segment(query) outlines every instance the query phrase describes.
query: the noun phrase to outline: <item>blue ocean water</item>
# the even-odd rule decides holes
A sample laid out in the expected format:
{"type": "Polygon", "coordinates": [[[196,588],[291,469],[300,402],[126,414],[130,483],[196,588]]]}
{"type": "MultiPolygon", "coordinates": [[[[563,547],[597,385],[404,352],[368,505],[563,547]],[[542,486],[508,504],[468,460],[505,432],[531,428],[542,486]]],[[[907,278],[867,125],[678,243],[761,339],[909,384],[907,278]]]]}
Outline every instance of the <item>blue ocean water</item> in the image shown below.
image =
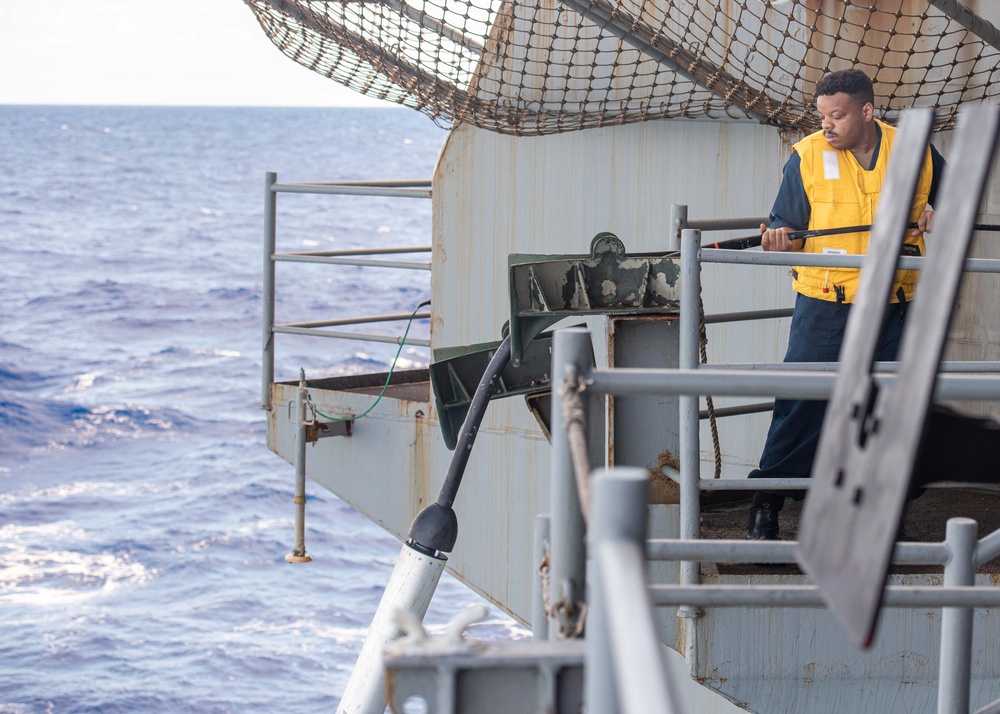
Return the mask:
{"type": "MultiPolygon", "coordinates": [[[[0,712],[331,712],[345,685],[400,544],[310,481],[306,545],[316,561],[295,567],[283,561],[293,544],[293,468],[267,450],[260,396],[263,172],[276,171],[280,181],[430,177],[445,134],[422,115],[403,109],[311,109],[0,106],[0,246],[0,624],[0,712]]],[[[417,200],[282,195],[279,200],[279,245],[282,250],[430,244],[430,203],[417,200]]],[[[427,273],[306,266],[278,284],[278,319],[287,321],[379,312],[409,312],[430,293],[427,273]]],[[[279,378],[290,379],[301,366],[311,376],[385,370],[396,352],[392,345],[288,337],[279,344],[279,378]]],[[[436,627],[478,597],[446,576],[426,620],[436,627]]],[[[473,635],[493,639],[518,629],[494,609],[473,635]]],[[[404,349],[403,365],[426,365],[427,350],[404,349]]],[[[410,334],[426,336],[427,325],[416,322],[410,334]]]]}

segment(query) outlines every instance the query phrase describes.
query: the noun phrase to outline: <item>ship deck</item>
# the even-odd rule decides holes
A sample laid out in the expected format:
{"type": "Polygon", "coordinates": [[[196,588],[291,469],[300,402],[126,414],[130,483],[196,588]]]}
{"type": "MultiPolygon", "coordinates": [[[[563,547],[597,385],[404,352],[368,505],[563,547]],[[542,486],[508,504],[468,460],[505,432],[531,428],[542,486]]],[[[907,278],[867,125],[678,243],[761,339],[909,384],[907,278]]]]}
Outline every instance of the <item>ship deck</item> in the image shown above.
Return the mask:
{"type": "MultiPolygon", "coordinates": [[[[978,522],[980,538],[1000,528],[1000,488],[929,488],[919,497],[909,502],[905,513],[903,530],[907,540],[919,542],[939,542],[944,540],[947,520],[954,517],[968,517],[978,522]]],[[[746,534],[747,512],[752,499],[748,498],[705,508],[702,514],[702,537],[709,539],[744,539],[746,534]]],[[[763,574],[768,573],[795,574],[800,572],[795,565],[773,565],[709,564],[721,574],[763,574]]],[[[796,540],[803,502],[787,499],[780,514],[781,539],[796,540]]],[[[943,573],[943,566],[910,566],[892,568],[891,573],[943,573]]],[[[1000,576],[1000,558],[982,565],[977,572],[1000,576]]]]}

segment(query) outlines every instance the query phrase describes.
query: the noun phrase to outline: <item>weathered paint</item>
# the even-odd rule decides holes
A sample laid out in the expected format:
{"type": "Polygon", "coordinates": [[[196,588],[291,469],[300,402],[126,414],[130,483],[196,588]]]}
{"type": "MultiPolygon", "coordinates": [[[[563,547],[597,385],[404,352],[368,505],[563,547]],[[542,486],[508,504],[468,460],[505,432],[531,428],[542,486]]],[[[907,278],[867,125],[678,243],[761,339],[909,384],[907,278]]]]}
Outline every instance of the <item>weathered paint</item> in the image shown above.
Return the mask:
{"type": "Polygon", "coordinates": [[[659,454],[656,467],[650,469],[650,503],[659,504],[680,504],[680,489],[678,484],[672,479],[665,475],[664,468],[668,468],[675,471],[679,470],[679,461],[670,449],[666,449],[659,454]]]}
{"type": "MultiPolygon", "coordinates": [[[[457,577],[526,624],[531,613],[530,592],[534,568],[530,557],[534,514],[547,511],[548,479],[548,443],[520,398],[491,402],[454,507],[459,519],[459,541],[446,566],[457,577]],[[506,453],[511,443],[518,444],[512,453],[506,453]]],[[[355,422],[351,438],[328,438],[307,447],[307,476],[328,489],[401,540],[421,507],[435,500],[453,454],[443,446],[435,411],[430,403],[384,398],[367,417],[355,422]]],[[[294,455],[294,425],[286,417],[288,399],[294,399],[294,386],[279,384],[274,386],[274,410],[269,416],[269,446],[290,463],[294,455]]],[[[311,389],[312,400],[320,411],[337,417],[361,413],[374,401],[375,396],[311,389]]]]}
{"type": "MultiPolygon", "coordinates": [[[[830,612],[821,609],[717,608],[708,610],[698,623],[699,646],[703,653],[697,680],[735,700],[745,702],[753,712],[849,712],[887,714],[936,711],[940,611],[884,609],[874,645],[870,650],[860,650],[851,643],[830,612]]],[[[994,610],[977,611],[974,628],[973,701],[974,710],[1000,697],[1000,651],[994,610]]],[[[752,576],[703,575],[707,584],[805,585],[804,575],[766,575],[752,576]]],[[[940,585],[940,575],[891,575],[891,585],[940,585]]],[[[979,575],[976,584],[989,583],[988,575],[979,575]]]]}
{"type": "MultiPolygon", "coordinates": [[[[688,204],[690,219],[763,215],[770,208],[788,149],[775,129],[756,125],[700,121],[656,122],[539,138],[515,139],[463,126],[450,133],[435,174],[434,269],[432,296],[436,308],[431,340],[436,347],[474,344],[498,339],[501,325],[508,319],[506,262],[508,253],[586,254],[596,233],[613,231],[632,253],[664,250],[670,236],[670,203],[688,204]],[[746,181],[748,167],[752,167],[754,181],[746,181]]],[[[703,271],[705,311],[711,313],[755,307],[765,309],[791,306],[790,276],[787,269],[710,265],[703,271]]],[[[788,320],[709,327],[708,357],[715,363],[781,360],[785,345],[788,320]]],[[[743,477],[756,463],[770,417],[765,414],[720,419],[720,436],[723,442],[723,477],[743,477]]],[[[710,469],[711,443],[707,422],[702,434],[704,468],[710,469]]],[[[719,407],[735,401],[719,399],[719,407]]]]}

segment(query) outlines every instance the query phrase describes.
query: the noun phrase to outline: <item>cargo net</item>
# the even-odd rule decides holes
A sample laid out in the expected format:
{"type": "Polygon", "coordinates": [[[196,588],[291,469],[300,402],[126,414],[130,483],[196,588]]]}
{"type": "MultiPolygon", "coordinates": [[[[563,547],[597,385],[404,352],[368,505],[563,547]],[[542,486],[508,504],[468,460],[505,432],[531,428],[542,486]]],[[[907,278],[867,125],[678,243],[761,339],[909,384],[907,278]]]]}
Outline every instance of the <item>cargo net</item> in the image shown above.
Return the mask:
{"type": "Polygon", "coordinates": [[[274,44],[297,62],[364,95],[416,108],[443,126],[461,122],[510,135],[539,135],[663,118],[726,118],[764,121],[782,127],[813,131],[819,124],[811,106],[813,87],[826,71],[856,67],[875,80],[877,113],[892,122],[900,110],[916,105],[938,108],[937,129],[952,127],[961,103],[997,100],[999,51],[983,37],[996,41],[995,30],[952,0],[591,0],[245,0],[274,44]]]}

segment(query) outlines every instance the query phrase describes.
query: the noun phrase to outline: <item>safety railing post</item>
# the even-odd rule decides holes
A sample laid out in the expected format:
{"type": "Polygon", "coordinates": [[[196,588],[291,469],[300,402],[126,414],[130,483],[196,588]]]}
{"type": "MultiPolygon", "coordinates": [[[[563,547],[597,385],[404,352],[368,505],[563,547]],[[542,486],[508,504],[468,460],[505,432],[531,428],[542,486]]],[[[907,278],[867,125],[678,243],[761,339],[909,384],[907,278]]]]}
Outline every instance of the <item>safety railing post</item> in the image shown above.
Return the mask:
{"type": "MultiPolygon", "coordinates": [[[[680,539],[698,539],[700,535],[700,488],[699,397],[695,395],[682,395],[678,397],[679,413],[680,503],[680,539]]],[[[697,369],[699,360],[701,281],[699,257],[701,234],[699,230],[684,229],[681,234],[681,270],[679,356],[679,369],[697,369]]],[[[684,606],[677,611],[684,629],[685,657],[693,674],[696,668],[696,619],[700,614],[699,608],[684,606]]],[[[697,585],[700,581],[700,563],[684,560],[680,565],[680,585],[697,585]]]]}
{"type": "Polygon", "coordinates": [[[588,575],[588,606],[585,701],[588,714],[602,714],[651,712],[674,714],[680,711],[667,671],[662,645],[659,641],[648,590],[645,552],[649,494],[649,478],[646,469],[631,467],[595,470],[591,524],[588,539],[591,566],[588,575]]]}
{"type": "MultiPolygon", "coordinates": [[[[588,612],[587,619],[584,694],[585,707],[588,714],[618,714],[618,689],[615,675],[609,617],[609,606],[605,592],[601,585],[601,572],[594,557],[597,544],[603,539],[609,537],[609,511],[615,507],[617,494],[608,495],[608,485],[602,485],[601,471],[595,471],[592,508],[592,523],[587,535],[588,550],[591,555],[591,566],[588,573],[587,594],[588,612]]],[[[613,472],[636,470],[620,467],[613,472]]],[[[623,508],[628,509],[624,504],[619,504],[623,508]]],[[[648,477],[643,472],[643,480],[648,477]]]]}
{"type": "Polygon", "coordinates": [[[554,334],[551,380],[552,390],[551,438],[552,444],[550,490],[550,569],[548,603],[550,615],[550,639],[563,639],[574,636],[581,614],[578,607],[584,602],[586,576],[585,527],[562,409],[561,387],[568,374],[581,375],[592,369],[593,361],[589,333],[585,328],[566,328],[554,334]]]}
{"type": "Polygon", "coordinates": [[[263,331],[262,340],[262,383],[261,408],[268,411],[271,406],[271,389],[274,379],[274,335],[273,330],[275,314],[275,265],[273,256],[276,251],[276,205],[277,195],[272,188],[278,179],[275,172],[266,172],[265,179],[263,267],[262,322],[263,331]]]}
{"type": "Polygon", "coordinates": [[[668,251],[678,251],[680,248],[680,242],[682,231],[686,229],[688,220],[688,209],[687,205],[673,204],[671,207],[671,215],[670,222],[671,230],[668,239],[666,249],[668,251]]]}
{"type": "MultiPolygon", "coordinates": [[[[970,687],[973,619],[974,610],[970,608],[945,607],[942,611],[938,698],[938,714],[968,714],[970,703],[970,687]]],[[[944,569],[944,586],[973,586],[975,577],[974,553],[977,543],[977,522],[968,518],[952,518],[947,521],[945,541],[950,551],[950,557],[944,569]]]]}

